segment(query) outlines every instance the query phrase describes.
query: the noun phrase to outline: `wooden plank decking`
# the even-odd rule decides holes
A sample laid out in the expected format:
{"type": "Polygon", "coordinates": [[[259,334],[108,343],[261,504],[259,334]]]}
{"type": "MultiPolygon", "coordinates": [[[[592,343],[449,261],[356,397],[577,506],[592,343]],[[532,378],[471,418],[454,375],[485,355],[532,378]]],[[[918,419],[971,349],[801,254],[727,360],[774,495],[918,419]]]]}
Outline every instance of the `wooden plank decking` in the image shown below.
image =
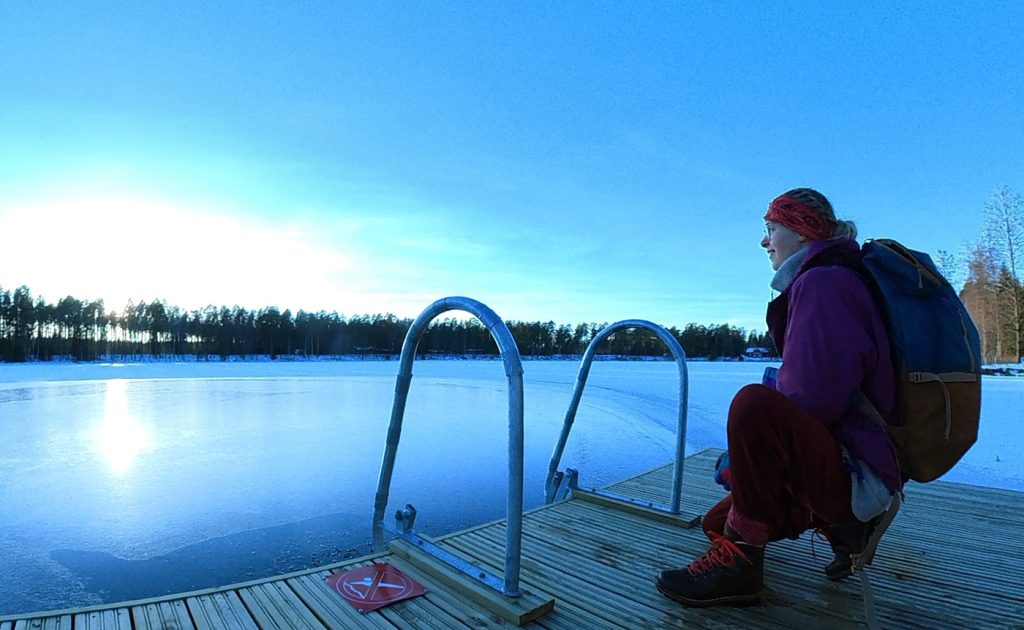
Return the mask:
{"type": "MultiPolygon", "coordinates": [[[[772,544],[766,552],[766,594],[761,605],[750,608],[685,609],[659,595],[652,584],[657,570],[687,562],[707,546],[700,528],[688,529],[576,499],[529,512],[524,519],[522,576],[523,588],[555,596],[555,610],[524,627],[549,629],[698,627],[819,628],[863,627],[864,611],[857,577],[836,584],[825,580],[821,569],[831,556],[827,543],[804,538],[772,544]]],[[[216,589],[119,605],[0,618],[0,630],[54,629],[71,630],[306,628],[506,628],[515,627],[447,589],[393,554],[382,553],[316,570],[216,589]],[[355,611],[325,583],[329,574],[369,563],[374,559],[389,561],[425,584],[428,594],[363,615],[355,611]]],[[[1024,493],[939,482],[907,488],[907,502],[880,545],[871,574],[879,621],[883,628],[1024,628],[1024,493]]],[[[505,526],[501,521],[441,537],[440,544],[501,574],[505,526]]],[[[688,458],[684,482],[683,504],[685,516],[699,515],[723,495],[709,474],[719,451],[708,450],[688,458]]],[[[667,504],[670,495],[671,465],[612,485],[614,492],[667,504]]]]}

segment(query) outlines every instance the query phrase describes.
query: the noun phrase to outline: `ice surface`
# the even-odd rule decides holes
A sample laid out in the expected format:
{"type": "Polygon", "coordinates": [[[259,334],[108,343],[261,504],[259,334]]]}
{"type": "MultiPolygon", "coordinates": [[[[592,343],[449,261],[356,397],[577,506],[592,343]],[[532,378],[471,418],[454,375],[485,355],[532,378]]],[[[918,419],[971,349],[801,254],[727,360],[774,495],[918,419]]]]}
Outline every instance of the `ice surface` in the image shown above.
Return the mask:
{"type": "MultiPolygon", "coordinates": [[[[151,596],[244,580],[321,564],[367,551],[375,491],[391,408],[397,361],[356,361],[321,363],[154,363],[123,365],[0,365],[0,430],[6,447],[0,454],[0,615],[151,596]]],[[[418,508],[417,530],[436,534],[503,517],[506,491],[507,389],[501,361],[417,361],[390,496],[389,514],[409,501],[418,508]]],[[[579,468],[584,485],[601,485],[672,460],[679,379],[673,362],[596,362],[561,467],[579,468]]],[[[1024,395],[1024,378],[986,377],[981,434],[977,445],[945,479],[1024,491],[1024,439],[1015,426],[1024,395]]],[[[575,361],[526,361],[525,368],[526,452],[526,507],[542,503],[544,475],[569,402],[578,367],[575,361]]],[[[764,363],[690,363],[688,453],[725,444],[725,417],[731,397],[742,384],[759,381],[764,363]]]]}

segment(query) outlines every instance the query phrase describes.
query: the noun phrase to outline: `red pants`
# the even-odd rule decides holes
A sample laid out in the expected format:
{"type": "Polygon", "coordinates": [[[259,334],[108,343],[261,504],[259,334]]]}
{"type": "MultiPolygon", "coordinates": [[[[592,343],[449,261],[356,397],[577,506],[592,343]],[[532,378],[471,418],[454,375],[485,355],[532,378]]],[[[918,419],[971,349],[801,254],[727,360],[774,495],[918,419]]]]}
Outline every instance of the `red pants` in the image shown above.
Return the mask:
{"type": "Polygon", "coordinates": [[[851,474],[842,467],[840,449],[828,428],[784,395],[764,385],[747,385],[733,398],[728,417],[728,446],[731,470],[731,493],[709,510],[703,521],[704,531],[722,533],[725,522],[748,543],[760,545],[785,538],[794,538],[815,525],[847,523],[855,520],[851,507],[851,474]]]}

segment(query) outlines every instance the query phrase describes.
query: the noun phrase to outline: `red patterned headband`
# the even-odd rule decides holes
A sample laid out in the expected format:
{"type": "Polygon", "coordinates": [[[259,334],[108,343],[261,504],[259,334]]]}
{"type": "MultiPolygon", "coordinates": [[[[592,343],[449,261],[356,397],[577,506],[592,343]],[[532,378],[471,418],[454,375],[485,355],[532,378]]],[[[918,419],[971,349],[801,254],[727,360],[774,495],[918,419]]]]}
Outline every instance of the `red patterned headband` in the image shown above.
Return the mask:
{"type": "Polygon", "coordinates": [[[778,223],[812,240],[823,240],[829,238],[832,234],[834,223],[796,199],[782,195],[772,201],[764,220],[778,223]]]}

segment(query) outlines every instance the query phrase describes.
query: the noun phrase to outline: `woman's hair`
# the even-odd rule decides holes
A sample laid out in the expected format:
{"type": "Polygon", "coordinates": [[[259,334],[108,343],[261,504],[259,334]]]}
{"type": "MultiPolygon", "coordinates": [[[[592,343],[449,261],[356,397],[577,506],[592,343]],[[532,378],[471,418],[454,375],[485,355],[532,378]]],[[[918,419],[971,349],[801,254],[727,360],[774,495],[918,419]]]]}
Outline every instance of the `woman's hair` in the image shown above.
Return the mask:
{"type": "Polygon", "coordinates": [[[811,188],[798,188],[785,192],[783,196],[793,198],[822,216],[834,225],[830,238],[845,237],[856,239],[857,235],[857,228],[853,221],[837,219],[831,204],[823,194],[811,188]]]}

